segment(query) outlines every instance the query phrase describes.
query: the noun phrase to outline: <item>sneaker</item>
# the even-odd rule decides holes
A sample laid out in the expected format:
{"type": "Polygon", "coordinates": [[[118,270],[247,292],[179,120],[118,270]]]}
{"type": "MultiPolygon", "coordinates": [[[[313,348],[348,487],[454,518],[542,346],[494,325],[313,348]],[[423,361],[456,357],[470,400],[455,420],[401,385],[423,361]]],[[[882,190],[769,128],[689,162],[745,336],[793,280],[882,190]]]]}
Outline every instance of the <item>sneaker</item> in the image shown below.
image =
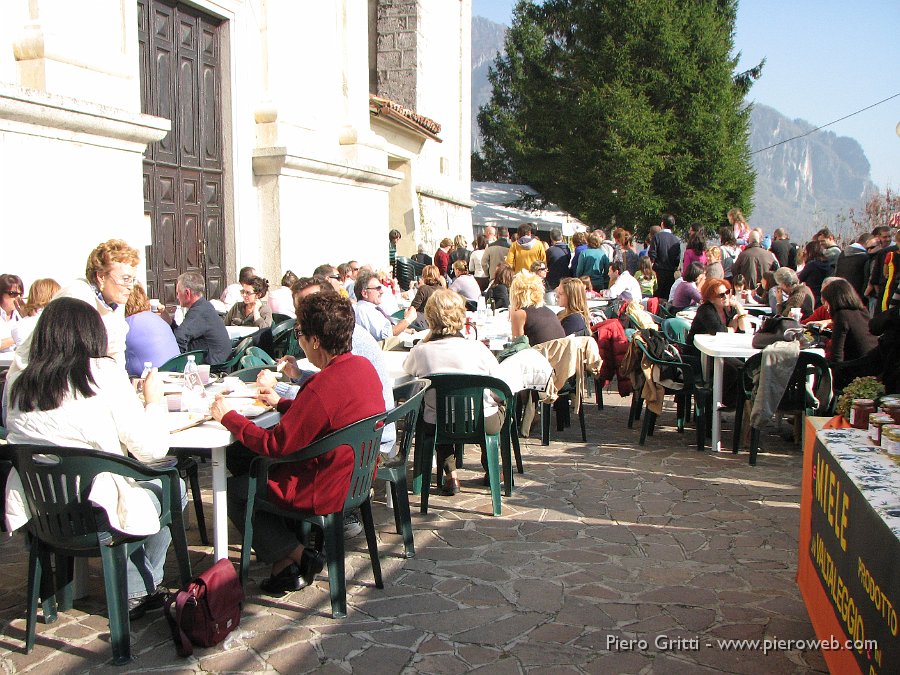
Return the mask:
{"type": "Polygon", "coordinates": [[[356,537],[362,533],[363,529],[358,513],[354,511],[350,513],[344,514],[344,534],[345,538],[352,538],[356,537]]]}
{"type": "Polygon", "coordinates": [[[149,611],[163,608],[168,591],[162,586],[158,586],[154,593],[142,597],[130,598],[127,603],[130,621],[134,621],[140,619],[149,611]]]}

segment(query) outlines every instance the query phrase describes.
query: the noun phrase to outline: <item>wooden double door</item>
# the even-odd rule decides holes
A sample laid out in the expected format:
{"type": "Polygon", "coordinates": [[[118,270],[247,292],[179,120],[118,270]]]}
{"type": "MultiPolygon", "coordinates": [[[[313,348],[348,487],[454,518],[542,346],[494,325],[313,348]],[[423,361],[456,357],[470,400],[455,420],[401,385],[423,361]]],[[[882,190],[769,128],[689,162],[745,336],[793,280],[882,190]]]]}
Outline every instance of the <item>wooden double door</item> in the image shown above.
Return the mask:
{"type": "Polygon", "coordinates": [[[225,256],[224,235],[221,58],[221,21],[173,0],[138,0],[142,112],[171,120],[172,128],[164,139],[149,146],[145,154],[143,180],[145,210],[151,216],[152,242],[146,252],[148,294],[170,304],[175,303],[175,283],[180,272],[199,272],[207,281],[207,297],[219,298],[225,286],[225,256]]]}

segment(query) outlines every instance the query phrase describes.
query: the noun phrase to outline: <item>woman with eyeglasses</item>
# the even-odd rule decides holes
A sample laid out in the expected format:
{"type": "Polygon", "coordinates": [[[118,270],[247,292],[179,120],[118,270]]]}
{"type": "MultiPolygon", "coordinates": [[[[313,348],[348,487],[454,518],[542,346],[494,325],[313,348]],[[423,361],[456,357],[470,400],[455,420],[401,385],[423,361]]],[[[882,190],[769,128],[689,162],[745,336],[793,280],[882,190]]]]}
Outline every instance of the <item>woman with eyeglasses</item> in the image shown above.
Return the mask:
{"type": "MultiPolygon", "coordinates": [[[[125,319],[125,306],[136,280],[136,271],[140,260],[138,251],[120,239],[111,239],[96,246],[88,256],[85,271],[85,278],[77,280],[60,291],[56,297],[66,297],[80,299],[91,305],[99,313],[107,332],[108,353],[124,370],[125,360],[126,338],[128,325],[125,319]]],[[[10,375],[24,368],[28,363],[31,335],[17,347],[10,375]]]]}
{"type": "Polygon", "coordinates": [[[0,279],[0,352],[12,351],[15,347],[16,343],[12,336],[12,327],[21,320],[20,310],[23,306],[23,282],[19,276],[11,274],[1,274],[0,279]]]}
{"type": "Polygon", "coordinates": [[[267,279],[256,276],[241,284],[241,301],[234,304],[224,317],[224,323],[228,326],[255,326],[259,328],[269,328],[272,324],[272,311],[263,299],[268,292],[269,286],[267,279]]]}
{"type": "MultiPolygon", "coordinates": [[[[382,384],[374,366],[367,358],[351,354],[355,317],[350,301],[330,291],[310,294],[297,302],[297,335],[301,348],[319,372],[305,380],[294,399],[279,398],[275,393],[262,394],[266,402],[275,405],[282,416],[279,423],[271,429],[261,428],[235,410],[234,400],[218,396],[211,408],[211,415],[231,432],[238,442],[228,448],[227,459],[232,476],[228,481],[228,516],[241,531],[244,527],[249,477],[242,469],[255,456],[282,457],[293,453],[332,432],[386,410],[382,384]]],[[[269,475],[268,491],[271,500],[288,508],[326,515],[343,509],[354,464],[354,450],[346,444],[314,459],[276,467],[269,475]]],[[[306,548],[299,533],[276,515],[258,512],[254,518],[253,548],[258,559],[271,565],[271,575],[259,585],[265,594],[279,595],[309,586],[326,564],[319,539],[306,548]]]]}
{"type": "Polygon", "coordinates": [[[693,346],[695,334],[714,334],[722,332],[747,332],[751,330],[747,313],[737,299],[731,295],[731,285],[727,280],[719,279],[711,279],[706,281],[702,288],[701,295],[703,302],[698,306],[696,315],[692,323],[687,343],[693,346]]]}

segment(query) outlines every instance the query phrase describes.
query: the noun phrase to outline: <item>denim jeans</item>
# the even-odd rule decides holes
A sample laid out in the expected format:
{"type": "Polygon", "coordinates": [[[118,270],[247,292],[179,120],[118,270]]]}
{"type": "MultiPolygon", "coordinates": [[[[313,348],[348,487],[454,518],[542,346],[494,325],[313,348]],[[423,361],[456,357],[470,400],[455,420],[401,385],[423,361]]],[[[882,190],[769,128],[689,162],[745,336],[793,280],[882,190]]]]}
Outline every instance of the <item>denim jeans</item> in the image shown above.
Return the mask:
{"type": "MultiPolygon", "coordinates": [[[[129,598],[141,598],[154,592],[158,585],[162,583],[167,552],[171,541],[171,533],[168,526],[163,526],[158,532],[146,538],[143,545],[132,552],[126,563],[127,593],[129,598]]],[[[157,513],[161,513],[160,502],[162,491],[160,480],[142,481],[142,486],[148,493],[157,513]]],[[[182,498],[182,511],[187,502],[184,482],[179,479],[179,487],[182,498]]]]}

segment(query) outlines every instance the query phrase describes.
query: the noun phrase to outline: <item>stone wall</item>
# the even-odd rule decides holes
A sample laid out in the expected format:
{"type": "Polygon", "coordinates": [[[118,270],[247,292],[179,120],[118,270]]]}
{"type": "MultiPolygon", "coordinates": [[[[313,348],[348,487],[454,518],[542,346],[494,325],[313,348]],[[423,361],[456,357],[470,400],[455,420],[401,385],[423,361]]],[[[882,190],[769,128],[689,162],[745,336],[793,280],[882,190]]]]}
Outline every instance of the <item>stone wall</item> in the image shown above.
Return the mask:
{"type": "Polygon", "coordinates": [[[377,94],[390,99],[411,110],[417,109],[418,19],[418,0],[378,0],[376,28],[377,32],[377,57],[376,80],[377,94]]]}

